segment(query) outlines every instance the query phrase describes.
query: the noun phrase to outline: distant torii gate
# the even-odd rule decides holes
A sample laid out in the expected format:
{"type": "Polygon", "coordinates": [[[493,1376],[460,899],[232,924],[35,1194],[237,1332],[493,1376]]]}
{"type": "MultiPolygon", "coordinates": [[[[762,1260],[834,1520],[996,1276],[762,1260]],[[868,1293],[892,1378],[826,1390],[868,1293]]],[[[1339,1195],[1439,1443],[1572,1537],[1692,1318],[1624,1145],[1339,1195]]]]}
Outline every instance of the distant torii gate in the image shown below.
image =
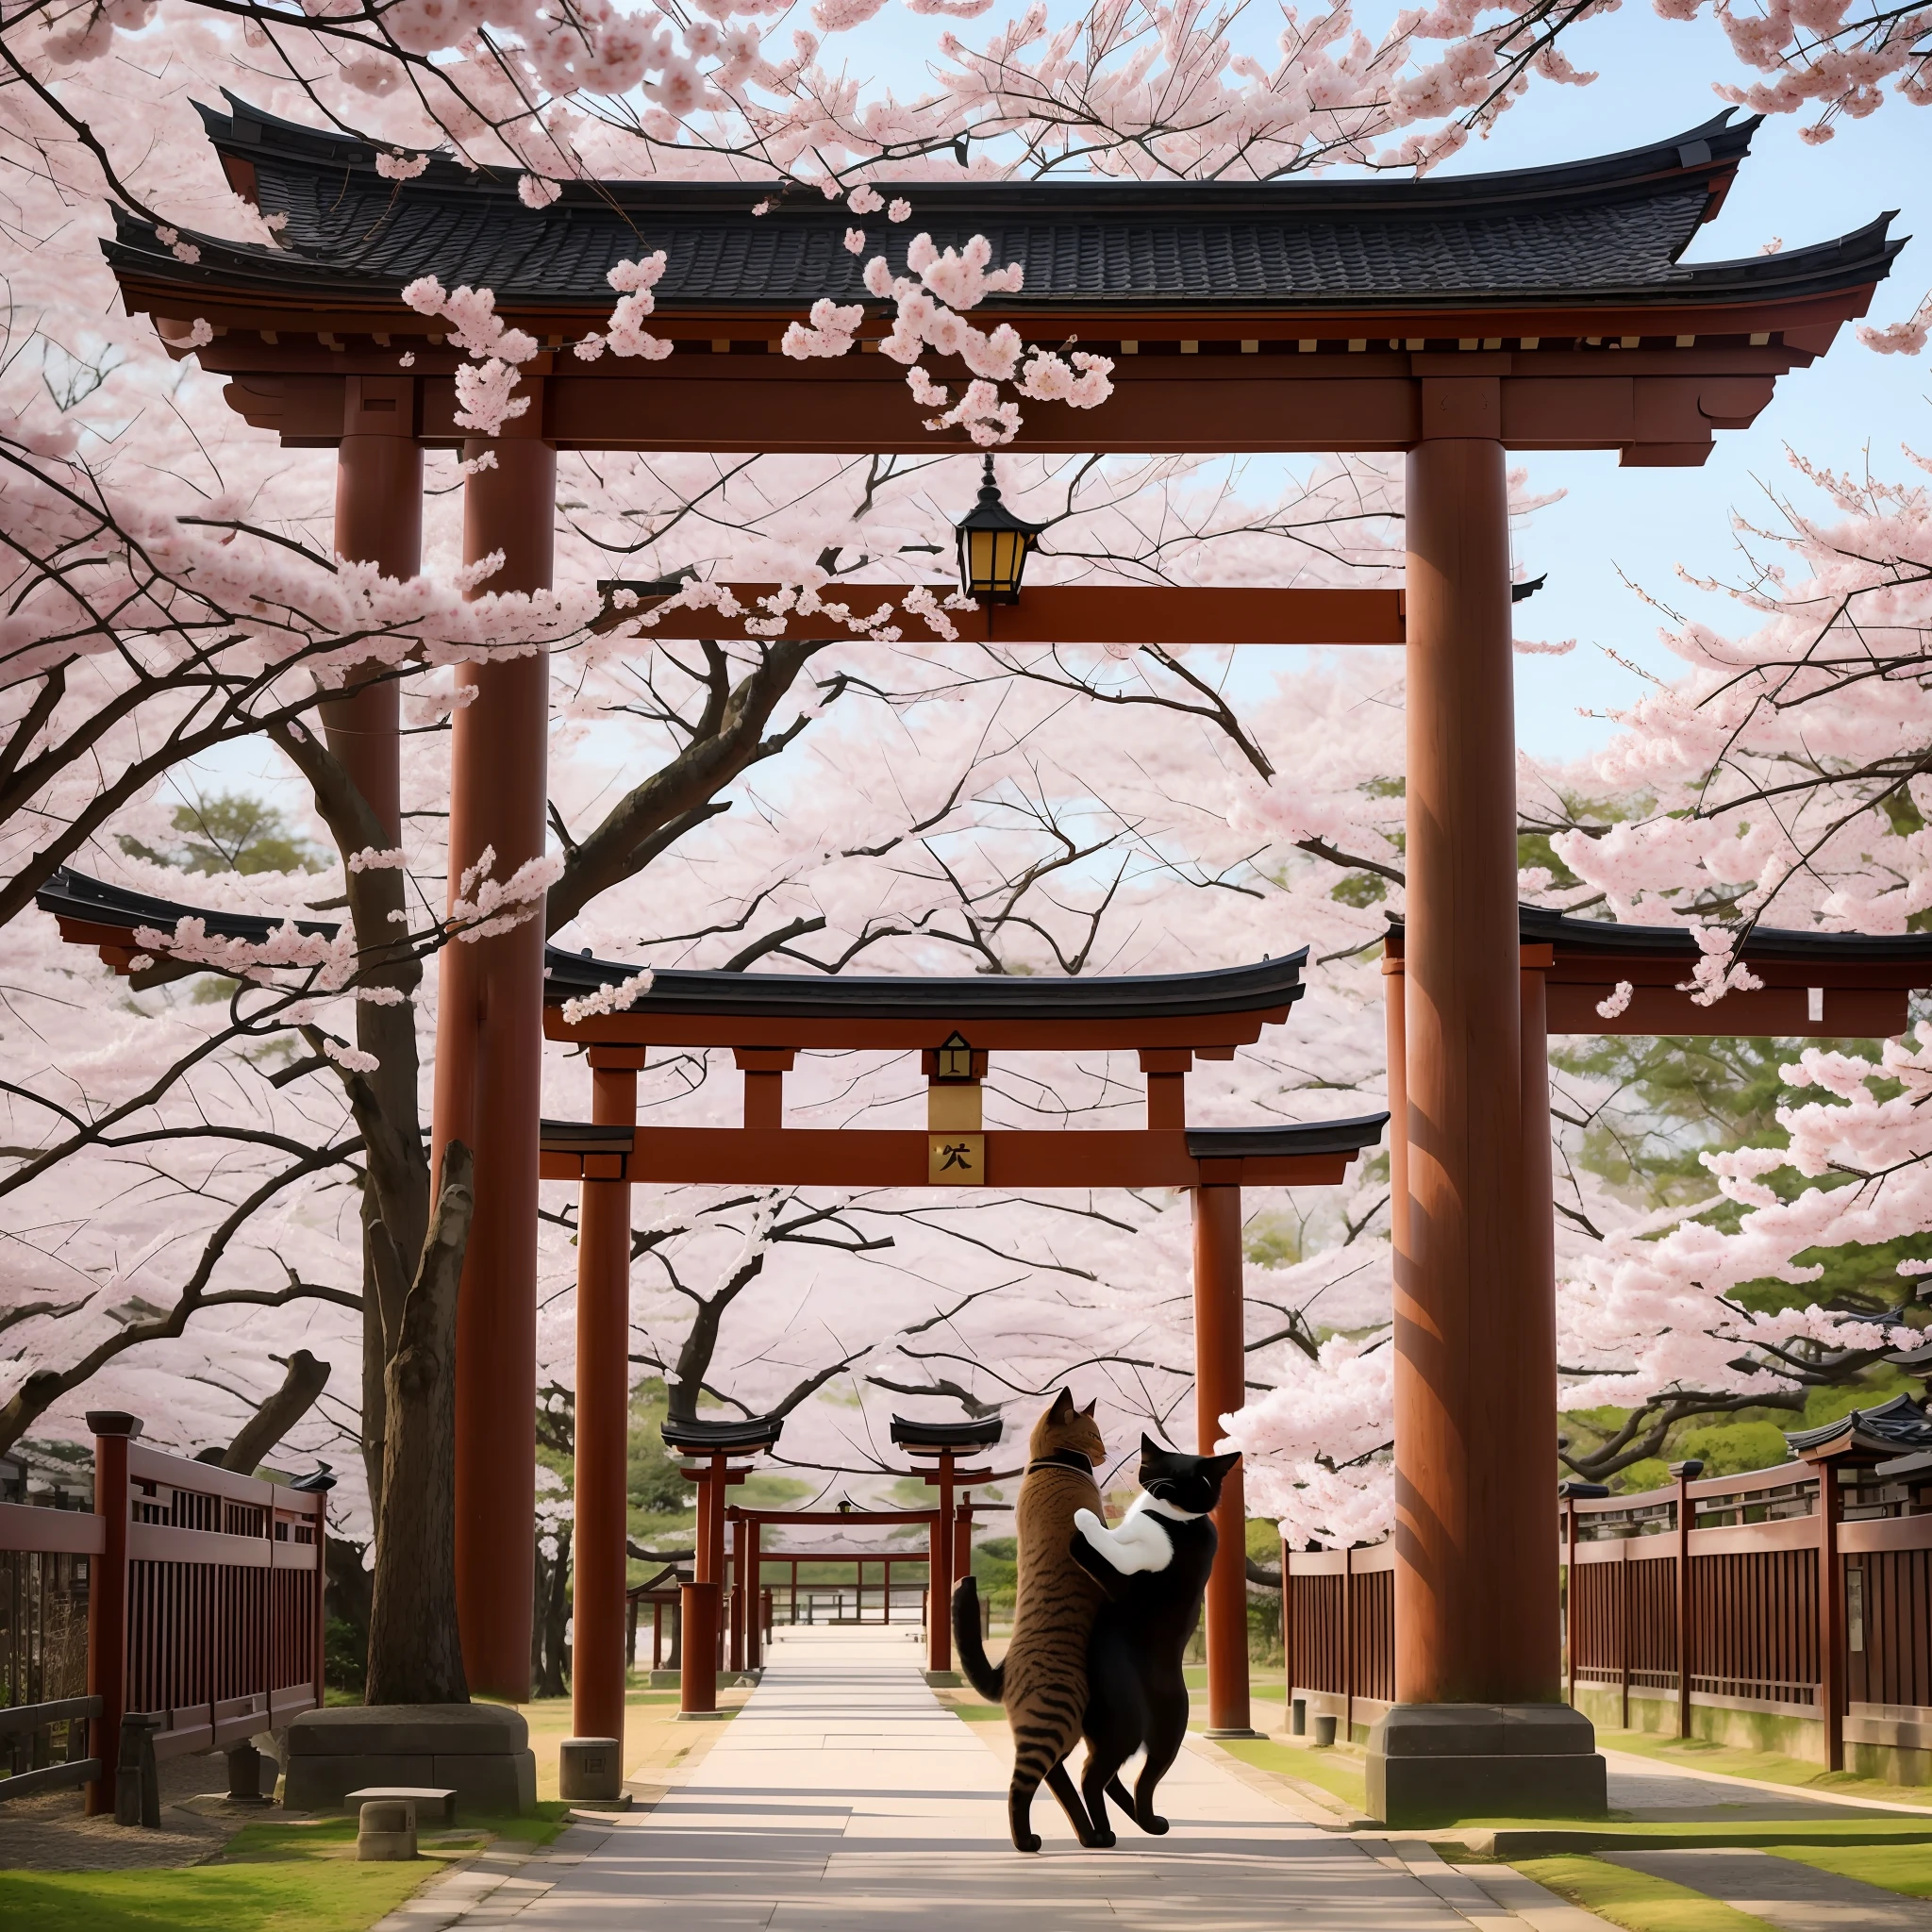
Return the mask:
{"type": "MultiPolygon", "coordinates": [[[[1396,1354],[1442,1424],[1421,1438],[1397,1425],[1398,1701],[1372,1745],[1372,1783],[1388,1758],[1464,1812],[1509,1810],[1527,1775],[1538,1803],[1602,1807],[1604,1773],[1587,1724],[1561,1718],[1552,1577],[1524,1599],[1536,1643],[1506,1653],[1485,1617],[1494,1591],[1476,1550],[1546,1541],[1546,1407],[1521,1394],[1550,1385],[1544,1238],[1525,1201],[1507,450],[1601,449],[1633,467],[1702,464],[1717,431],[1750,426],[1787,373],[1810,365],[1869,304],[1898,249],[1883,218],[1837,240],[1725,262],[1684,258],[1723,203],[1757,124],[1725,115],[1623,154],[1489,175],[1239,181],[965,180],[901,184],[938,245],[1009,237],[1025,280],[978,311],[1042,349],[1075,339],[1114,360],[1112,398],[1091,412],[1030,401],[1012,447],[1023,452],[1404,452],[1407,691],[1405,1191],[1395,1215],[1404,1309],[1396,1354]],[[1483,1500],[1484,1538],[1425,1518],[1441,1479],[1483,1500]],[[1500,1350],[1475,1348],[1464,1327],[1474,1308],[1500,1350]],[[1469,1373],[1432,1386],[1451,1357],[1469,1373]]],[[[558,449],[879,454],[968,448],[963,430],[937,438],[879,342],[892,320],[841,244],[847,210],[809,194],[773,193],[752,182],[569,182],[540,210],[523,204],[514,170],[466,171],[441,157],[402,183],[372,142],[270,117],[236,99],[203,120],[231,187],[280,225],[279,248],[175,233],[119,208],[107,253],[129,313],[146,312],[170,350],[229,376],[228,406],[291,446],[338,449],[337,548],[405,577],[419,568],[424,448],[464,450],[464,559],[504,554],[479,595],[551,585],[558,449]],[[521,369],[527,411],[485,440],[457,422],[460,349],[400,293],[422,275],[494,288],[498,313],[542,345],[521,369]],[[608,268],[662,243],[655,322],[679,351],[669,362],[571,358],[567,345],[608,321],[608,268]],[[825,295],[860,305],[858,353],[800,362],[777,353],[787,326],[825,295]]],[[[464,1664],[476,1689],[519,1697],[528,1689],[531,1551],[517,1524],[534,1507],[532,1432],[509,1424],[534,1388],[541,945],[528,925],[449,952],[440,1000],[432,1161],[455,1136],[475,1148],[476,1211],[458,1307],[457,1566],[464,1664]]],[[[544,851],[547,668],[541,653],[465,668],[452,739],[450,889],[489,846],[505,874],[544,851]]],[[[375,680],[328,708],[328,737],[394,841],[399,800],[395,685],[375,680]]],[[[1374,626],[1341,614],[1316,639],[1284,588],[1272,637],[1359,642],[1374,626]]],[[[891,271],[904,274],[911,223],[878,237],[891,271]]],[[[1167,623],[1125,618],[1112,637],[1158,643],[1167,623]]],[[[1230,621],[1218,641],[1258,635],[1230,621]]]]}
{"type": "Polygon", "coordinates": [[[971,1421],[930,1423],[892,1416],[890,1432],[895,1444],[932,1465],[922,1479],[939,1491],[938,1508],[941,1527],[933,1536],[928,1608],[928,1670],[937,1675],[952,1672],[951,1600],[956,1580],[970,1574],[971,1497],[955,1508],[955,1490],[997,1479],[994,1471],[958,1469],[959,1458],[992,1448],[1001,1439],[1004,1420],[996,1414],[971,1421]]]}
{"type": "MultiPolygon", "coordinates": [[[[1185,1076],[1195,1059],[1228,1059],[1301,998],[1304,951],[1256,965],[1188,974],[1083,978],[799,976],[668,968],[654,974],[649,995],[624,1010],[567,1019],[568,1002],[636,976],[636,968],[551,947],[545,956],[545,1028],[551,1038],[585,1048],[592,1073],[592,1122],[542,1124],[542,1177],[579,1181],[574,1718],[579,1736],[623,1737],[623,1581],[632,1182],[830,1187],[1178,1188],[1193,1195],[1196,1431],[1203,1442],[1219,1437],[1219,1417],[1244,1404],[1241,1188],[1339,1184],[1354,1156],[1380,1140],[1387,1114],[1292,1126],[1193,1130],[1185,1125],[1185,1076]],[[991,1052],[1134,1050],[1147,1080],[1146,1125],[1128,1130],[987,1130],[981,1091],[991,1052]],[[782,1082],[801,1051],[919,1051],[928,1088],[925,1130],[824,1130],[785,1125],[782,1082]],[[724,1127],[637,1126],[637,1075],[652,1047],[730,1048],[744,1078],[743,1124],[724,1127]]],[[[1224,1485],[1217,1518],[1223,1539],[1206,1608],[1211,1727],[1234,1734],[1249,1730],[1243,1495],[1239,1473],[1224,1485]]],[[[725,1450],[767,1446],[776,1431],[770,1418],[666,1426],[666,1441],[710,1456],[709,1482],[725,1483],[725,1450]]],[[[723,1487],[700,1539],[692,1620],[708,1614],[700,1599],[723,1578],[723,1487]]],[[[974,1430],[943,1426],[936,1475],[943,1487],[956,1454],[978,1446],[974,1430]]],[[[699,1624],[687,1620],[684,1657],[701,1650],[699,1624]]]]}

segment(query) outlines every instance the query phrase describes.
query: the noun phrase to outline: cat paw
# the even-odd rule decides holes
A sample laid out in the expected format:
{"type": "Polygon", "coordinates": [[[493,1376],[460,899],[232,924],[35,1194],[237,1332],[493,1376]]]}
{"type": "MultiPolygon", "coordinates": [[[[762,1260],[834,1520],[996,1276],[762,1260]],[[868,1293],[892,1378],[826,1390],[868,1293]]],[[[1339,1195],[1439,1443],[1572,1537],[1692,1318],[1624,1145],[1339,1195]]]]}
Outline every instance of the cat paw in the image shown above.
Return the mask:
{"type": "Polygon", "coordinates": [[[1076,1530],[1091,1541],[1105,1530],[1105,1525],[1100,1518],[1092,1511],[1084,1507],[1075,1511],[1073,1521],[1076,1530]]]}
{"type": "Polygon", "coordinates": [[[1116,1835],[1110,1830],[1103,1832],[1090,1832],[1081,1841],[1084,1847],[1104,1849],[1112,1848],[1117,1844],[1116,1835]]]}
{"type": "Polygon", "coordinates": [[[1038,1835],[1030,1833],[1024,1837],[1015,1837],[1013,1840],[1015,1849],[1020,1852],[1030,1854],[1039,1852],[1042,1841],[1038,1835]]]}
{"type": "Polygon", "coordinates": [[[1169,1821],[1158,1814],[1150,1814],[1137,1820],[1141,1829],[1149,1835],[1165,1835],[1170,1829],[1169,1821]]]}

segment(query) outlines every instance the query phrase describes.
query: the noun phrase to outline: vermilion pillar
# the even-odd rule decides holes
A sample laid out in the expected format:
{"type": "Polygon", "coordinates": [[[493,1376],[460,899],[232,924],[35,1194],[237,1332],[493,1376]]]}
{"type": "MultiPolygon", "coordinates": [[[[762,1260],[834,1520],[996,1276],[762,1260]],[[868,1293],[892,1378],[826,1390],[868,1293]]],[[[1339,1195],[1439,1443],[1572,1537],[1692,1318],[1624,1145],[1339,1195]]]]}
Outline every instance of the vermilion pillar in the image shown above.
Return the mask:
{"type": "MultiPolygon", "coordinates": [[[[1205,1186],[1193,1192],[1193,1237],[1197,1454],[1211,1454],[1223,1432],[1220,1418],[1244,1404],[1244,1324],[1241,1189],[1231,1186],[1205,1186]]],[[[1250,1734],[1245,1563],[1245,1516],[1242,1471],[1238,1463],[1224,1481],[1214,1518],[1219,1541],[1204,1609],[1208,1684],[1209,1734],[1250,1734]]]]}
{"type": "Polygon", "coordinates": [[[934,1674],[950,1674],[953,1669],[951,1636],[951,1602],[954,1581],[955,1530],[955,1458],[949,1451],[941,1454],[936,1473],[927,1480],[937,1485],[937,1520],[929,1526],[929,1546],[927,1606],[928,1670],[934,1674]]]}
{"type": "Polygon", "coordinates": [[[1395,1707],[1374,1727],[1368,1770],[1370,1808],[1391,1824],[1445,1817],[1603,1808],[1603,1773],[1588,1723],[1560,1704],[1555,1549],[1554,1347],[1543,1245],[1525,1190],[1524,1098],[1516,878],[1515,751],[1507,485],[1497,383],[1480,378],[1424,381],[1424,436],[1407,462],[1407,913],[1403,974],[1405,1196],[1394,1217],[1394,1394],[1396,1456],[1395,1707]]]}
{"type": "MultiPolygon", "coordinates": [[[[623,1739],[625,1710],[627,1537],[628,1310],[631,1228],[628,1179],[586,1179],[582,1185],[578,1235],[574,1524],[573,1724],[577,1737],[623,1739]]],[[[643,1049],[596,1046],[591,1049],[593,1124],[631,1126],[636,1123],[637,1072],[643,1059],[643,1049]]]]}
{"type": "Polygon", "coordinates": [[[85,1788],[85,1811],[90,1817],[115,1811],[121,1730],[126,1699],[129,1493],[128,1447],[142,1430],[141,1421],[122,1411],[89,1411],[85,1420],[95,1438],[94,1512],[104,1519],[103,1554],[90,1559],[90,1602],[88,1617],[88,1692],[101,1699],[101,1711],[90,1725],[90,1753],[101,1765],[101,1774],[85,1788]]]}
{"type": "MultiPolygon", "coordinates": [[[[458,1295],[456,1405],[456,1552],[458,1611],[470,1689],[518,1701],[527,1700],[534,1569],[536,1272],[543,927],[541,916],[477,942],[452,942],[441,956],[431,1172],[440,1174],[441,1148],[458,1137],[474,1148],[475,1206],[458,1295]]],[[[488,849],[499,883],[544,851],[548,695],[548,656],[541,649],[459,670],[458,685],[475,695],[453,718],[449,865],[451,905],[488,849]]],[[[541,438],[541,380],[526,378],[534,406],[495,440],[466,442],[466,459],[494,454],[495,465],[471,473],[465,484],[464,557],[471,561],[501,549],[506,562],[475,594],[543,589],[552,582],[555,453],[541,438]]]]}
{"type": "Polygon", "coordinates": [[[741,1511],[732,1518],[732,1583],[728,1644],[729,1654],[728,1668],[736,1674],[746,1670],[748,1624],[750,1616],[748,1584],[750,1555],[749,1523],[741,1511]]]}
{"type": "MultiPolygon", "coordinates": [[[[334,549],[344,559],[375,564],[386,577],[413,578],[421,570],[423,458],[414,425],[414,381],[408,377],[346,377],[343,435],[338,449],[334,549]]],[[[399,705],[397,681],[391,676],[322,707],[330,752],[349,770],[392,844],[400,841],[399,705]]]]}

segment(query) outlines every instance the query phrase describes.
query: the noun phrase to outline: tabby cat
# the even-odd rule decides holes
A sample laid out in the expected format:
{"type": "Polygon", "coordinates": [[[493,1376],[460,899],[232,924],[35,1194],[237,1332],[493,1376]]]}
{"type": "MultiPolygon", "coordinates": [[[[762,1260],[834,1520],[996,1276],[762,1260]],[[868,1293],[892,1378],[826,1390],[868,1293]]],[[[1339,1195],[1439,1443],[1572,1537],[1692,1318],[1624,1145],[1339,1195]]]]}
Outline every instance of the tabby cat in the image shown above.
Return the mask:
{"type": "Polygon", "coordinates": [[[991,1665],[982,1645],[976,1584],[968,1574],[953,1597],[957,1652],[971,1682],[983,1697],[1005,1706],[1015,1743],[1015,1764],[1008,1794],[1008,1825],[1016,1850],[1035,1853],[1041,1843],[1030,1824],[1031,1802],[1042,1780],[1060,1802],[1083,1844],[1100,1844],[1064,1763],[1079,1736],[1088,1702],[1087,1662],[1090,1633],[1102,1597],[1100,1588],[1073,1558],[1075,1514],[1102,1506],[1092,1471],[1106,1454],[1091,1404],[1078,1409],[1064,1388],[1032,1430],[1026,1471],[1017,1503],[1018,1580],[1013,1631],[1002,1663],[991,1665]]]}
{"type": "Polygon", "coordinates": [[[1089,1655],[1089,1702],[1082,1724],[1088,1747],[1081,1789],[1094,1844],[1113,1844],[1105,1801],[1108,1795],[1149,1834],[1165,1833],[1168,1822],[1153,1809],[1154,1792],[1185,1739],[1190,1707],[1183,1671],[1184,1651],[1197,1625],[1218,1540],[1210,1514],[1239,1454],[1197,1457],[1166,1450],[1142,1435],[1141,1491],[1118,1528],[1109,1529],[1096,1510],[1077,1510],[1071,1555],[1099,1583],[1108,1596],[1094,1621],[1089,1655]],[[1121,1765],[1141,1749],[1146,1756],[1131,1800],[1118,1779],[1121,1765]]]}

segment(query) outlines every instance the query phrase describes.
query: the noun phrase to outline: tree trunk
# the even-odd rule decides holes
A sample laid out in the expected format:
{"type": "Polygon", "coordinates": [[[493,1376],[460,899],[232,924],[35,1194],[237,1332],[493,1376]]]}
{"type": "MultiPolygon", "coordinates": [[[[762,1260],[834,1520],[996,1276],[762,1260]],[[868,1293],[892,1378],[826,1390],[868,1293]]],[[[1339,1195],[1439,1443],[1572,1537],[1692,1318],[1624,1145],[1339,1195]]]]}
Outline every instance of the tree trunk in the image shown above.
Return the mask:
{"type": "Polygon", "coordinates": [[[565,1524],[555,1531],[556,1557],[545,1559],[540,1550],[537,1564],[537,1590],[533,1625],[533,1678],[538,1697],[561,1697],[569,1691],[569,1656],[566,1638],[571,1607],[571,1527],[565,1524]]]}
{"type": "Polygon", "coordinates": [[[370,1704],[465,1703],[468,1695],[457,1621],[454,1560],[455,1347],[458,1286],[473,1209],[472,1156],[463,1142],[451,1141],[444,1152],[441,1185],[414,1279],[402,1307],[398,1340],[387,1365],[381,1539],[377,1547],[365,1701],[370,1704]]]}
{"type": "Polygon", "coordinates": [[[304,1348],[287,1358],[284,1383],[262,1402],[219,1458],[221,1468],[251,1475],[316,1402],[330,1377],[330,1366],[304,1348]]]}

